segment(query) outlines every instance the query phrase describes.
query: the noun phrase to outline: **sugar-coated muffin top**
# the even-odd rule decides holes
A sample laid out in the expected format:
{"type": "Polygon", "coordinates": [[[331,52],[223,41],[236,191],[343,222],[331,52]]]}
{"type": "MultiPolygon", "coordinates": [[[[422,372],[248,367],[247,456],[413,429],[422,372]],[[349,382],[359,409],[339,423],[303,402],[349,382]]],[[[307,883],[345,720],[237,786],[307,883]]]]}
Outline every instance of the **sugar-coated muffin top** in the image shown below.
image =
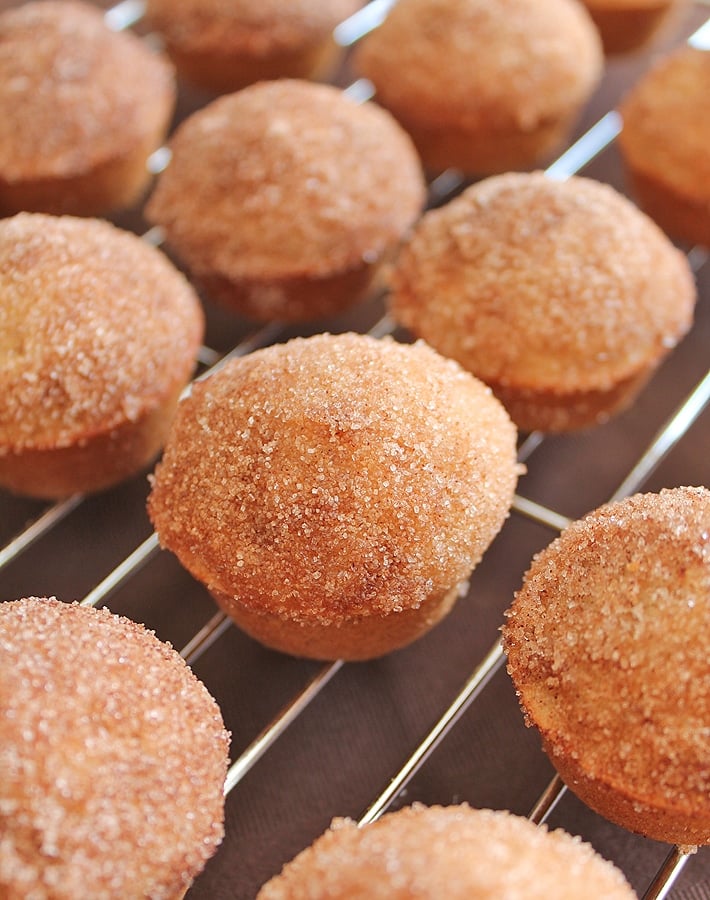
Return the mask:
{"type": "Polygon", "coordinates": [[[664,356],[690,328],[696,295],[693,277],[686,259],[651,220],[612,187],[578,176],[561,182],[538,173],[509,173],[482,180],[445,205],[424,215],[398,259],[392,279],[391,309],[395,318],[446,356],[454,358],[484,381],[501,385],[563,392],[609,388],[664,356]]]}
{"type": "Polygon", "coordinates": [[[480,123],[493,130],[516,127],[529,132],[553,118],[575,111],[592,92],[601,74],[603,61],[599,37],[584,7],[570,0],[400,0],[389,12],[384,24],[362,40],[355,53],[354,64],[357,70],[376,84],[378,96],[389,109],[406,109],[414,119],[435,122],[461,122],[470,128],[480,123]]]}
{"type": "Polygon", "coordinates": [[[0,18],[0,177],[7,182],[78,175],[135,148],[155,127],[155,120],[167,120],[174,104],[175,86],[172,66],[135,35],[112,31],[106,26],[102,12],[94,6],[74,0],[36,0],[1,13],[0,18]]]}
{"type": "Polygon", "coordinates": [[[596,900],[601,896],[613,900],[631,900],[635,895],[618,869],[594,852],[591,846],[561,830],[549,831],[509,812],[474,809],[464,804],[450,807],[414,805],[389,814],[359,829],[352,820],[336,819],[328,830],[261,889],[257,900],[355,900],[359,898],[386,898],[392,900],[437,900],[443,896],[455,900],[499,900],[596,900]]]}
{"type": "Polygon", "coordinates": [[[223,831],[223,791],[227,760],[228,739],[217,704],[177,653],[144,627],[108,612],[41,597],[0,603],[0,835],[0,894],[10,900],[31,897],[74,898],[149,897],[173,900],[183,892],[221,842],[223,831]]]}
{"type": "MultiPolygon", "coordinates": [[[[580,770],[637,804],[653,809],[644,831],[659,840],[682,843],[709,843],[710,823],[707,801],[710,791],[710,770],[707,764],[707,737],[710,726],[710,674],[706,639],[710,625],[710,490],[687,487],[637,495],[602,507],[574,523],[534,559],[508,615],[504,636],[510,671],[529,721],[540,729],[554,758],[571,754],[580,770]],[[664,833],[664,810],[704,823],[689,841],[664,833]]],[[[613,810],[598,809],[612,819],[613,810]]]]}
{"type": "Polygon", "coordinates": [[[433,593],[450,591],[468,575],[508,515],[517,476],[514,428],[502,406],[480,382],[421,343],[414,346],[352,334],[300,338],[250,354],[197,385],[180,406],[162,461],[156,471],[148,508],[162,544],[172,550],[198,579],[252,610],[324,625],[421,606],[433,593]]]}
{"type": "Polygon", "coordinates": [[[238,278],[315,277],[377,259],[386,248],[397,242],[419,214],[426,196],[420,163],[409,138],[387,112],[370,103],[358,104],[335,87],[285,79],[259,83],[214,101],[184,121],[171,140],[172,161],[161,175],[147,206],[147,216],[166,230],[168,241],[193,270],[238,278]]]}
{"type": "Polygon", "coordinates": [[[203,334],[203,314],[195,293],[187,281],[161,252],[138,237],[99,220],[22,213],[0,221],[0,350],[4,359],[0,375],[0,453],[30,447],[59,447],[138,418],[189,379],[203,334]]]}

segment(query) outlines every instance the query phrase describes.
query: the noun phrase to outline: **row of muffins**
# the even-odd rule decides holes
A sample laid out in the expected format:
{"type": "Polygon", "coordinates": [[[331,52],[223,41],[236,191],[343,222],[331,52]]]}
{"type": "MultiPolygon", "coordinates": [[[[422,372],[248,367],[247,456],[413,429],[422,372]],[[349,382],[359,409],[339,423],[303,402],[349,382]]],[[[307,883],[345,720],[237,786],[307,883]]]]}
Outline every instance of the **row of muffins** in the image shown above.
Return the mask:
{"type": "MultiPolygon", "coordinates": [[[[173,649],[135,623],[109,613],[51,599],[29,598],[0,606],[0,678],[2,782],[0,880],[4,897],[135,896],[179,898],[218,846],[223,834],[223,792],[229,739],[216,704],[173,649]]],[[[708,626],[710,575],[710,491],[703,488],[677,488],[608,504],[574,523],[534,559],[515,598],[504,629],[505,652],[526,719],[540,730],[547,754],[572,791],[610,821],[657,840],[694,845],[710,843],[706,738],[710,702],[704,636],[708,626]]],[[[504,888],[513,897],[634,896],[618,870],[561,830],[550,833],[512,815],[458,806],[428,809],[414,804],[360,829],[342,819],[263,887],[259,897],[441,896],[497,896],[504,888]]]]}
{"type": "MultiPolygon", "coordinates": [[[[342,412],[335,413],[334,411],[331,419],[330,417],[325,421],[320,423],[321,426],[326,428],[329,435],[340,435],[343,431],[345,426],[352,427],[352,423],[345,420],[344,422],[342,412]]],[[[259,438],[262,446],[266,446],[269,443],[274,443],[275,438],[272,434],[268,441],[266,441],[263,435],[255,435],[255,439],[259,438]]],[[[273,457],[275,448],[272,448],[268,454],[262,450],[263,454],[273,457]]],[[[207,427],[203,421],[199,424],[203,429],[207,427]]],[[[360,429],[352,428],[352,433],[353,433],[360,429]]],[[[397,459],[396,454],[393,458],[397,459]]],[[[255,360],[253,364],[257,364],[255,360]]],[[[313,448],[305,448],[309,450],[313,448]]],[[[207,430],[211,430],[212,426],[211,427],[207,430]]]]}
{"type": "MultiPolygon", "coordinates": [[[[451,167],[478,176],[538,165],[559,147],[600,79],[602,60],[598,36],[584,8],[572,0],[488,4],[475,0],[406,0],[395,5],[383,24],[359,42],[353,57],[354,70],[372,80],[379,104],[387,108],[412,139],[426,168],[435,171],[451,167]]],[[[0,167],[0,206],[6,214],[22,210],[100,215],[135,203],[148,184],[147,159],[168,133],[175,103],[175,80],[169,60],[130,34],[111,31],[96,8],[71,0],[40,0],[2,13],[4,39],[0,60],[0,105],[2,124],[0,167]]],[[[687,48],[674,61],[662,64],[623,104],[625,127],[620,146],[640,198],[672,235],[691,241],[707,242],[706,120],[701,114],[708,78],[707,52],[687,48]],[[694,212],[670,217],[664,206],[694,205],[694,212]],[[649,180],[666,200],[654,200],[647,187],[649,180]]],[[[214,44],[234,27],[232,53],[263,50],[268,37],[287,46],[301,26],[314,39],[359,4],[299,5],[283,17],[268,3],[255,12],[232,9],[233,22],[221,22],[222,8],[208,9],[181,4],[185,22],[159,8],[153,12],[158,26],[176,37],[198,35],[207,42],[199,51],[215,64],[220,60],[214,44]]],[[[247,146],[259,133],[229,129],[223,137],[247,146]]],[[[221,106],[211,127],[218,128],[219,115],[249,116],[251,109],[221,106]]],[[[268,76],[303,77],[304,73],[285,69],[268,76]]],[[[294,120],[292,128],[314,127],[312,123],[294,120]]],[[[185,153],[191,137],[182,136],[180,153],[185,153]]],[[[660,6],[634,3],[637,10],[660,6]]],[[[197,121],[187,132],[200,133],[197,121]]],[[[377,178],[374,159],[369,177],[377,178]]],[[[230,158],[218,158],[222,170],[230,158]]]]}

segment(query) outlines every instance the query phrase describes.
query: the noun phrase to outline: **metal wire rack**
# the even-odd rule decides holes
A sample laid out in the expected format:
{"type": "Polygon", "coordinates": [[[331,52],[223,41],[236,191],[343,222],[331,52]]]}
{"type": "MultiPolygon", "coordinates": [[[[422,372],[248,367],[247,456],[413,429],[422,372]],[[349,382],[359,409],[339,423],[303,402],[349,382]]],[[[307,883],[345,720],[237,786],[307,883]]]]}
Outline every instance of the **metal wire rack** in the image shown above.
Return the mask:
{"type": "MultiPolygon", "coordinates": [[[[159,547],[144,510],[148,483],[144,476],[96,497],[75,496],[50,506],[0,493],[0,599],[52,594],[89,605],[102,605],[142,622],[173,643],[217,698],[233,736],[233,761],[226,781],[226,842],[187,895],[191,898],[247,898],[292,855],[320,834],[334,815],[349,815],[364,824],[411,800],[506,808],[583,836],[625,871],[636,891],[645,898],[710,899],[710,858],[706,849],[692,855],[624,832],[584,808],[567,791],[541,752],[536,736],[525,729],[504,666],[497,628],[532,555],[572,519],[605,501],[666,485],[708,482],[710,372],[707,368],[710,331],[710,268],[706,251],[693,247],[688,255],[697,277],[700,297],[695,327],[628,413],[590,433],[564,437],[524,436],[518,454],[528,467],[510,518],[473,578],[470,594],[438,628],[411,647],[369,664],[320,664],[281,656],[255,645],[215,609],[209,596],[159,547]]],[[[606,92],[592,103],[577,140],[547,171],[560,179],[579,172],[624,186],[613,144],[620,124],[612,108],[619,93],[649,64],[648,57],[618,64],[606,92]]],[[[201,354],[204,375],[229,358],[289,337],[295,332],[274,324],[254,331],[208,308],[208,336],[214,338],[201,354]]],[[[394,331],[378,296],[361,308],[312,330],[363,330],[378,336],[394,331]]],[[[375,20],[356,19],[341,26],[338,41],[348,46],[392,4],[377,0],[366,8],[375,20]]],[[[126,27],[141,17],[142,3],[131,0],[108,11],[114,27],[126,27]]],[[[441,202],[461,185],[455,173],[446,173],[430,185],[432,203],[441,202]]],[[[702,23],[701,4],[696,4],[693,25],[702,23]]],[[[693,39],[704,40],[709,23],[693,39]]],[[[127,227],[138,228],[139,214],[127,227]]]]}

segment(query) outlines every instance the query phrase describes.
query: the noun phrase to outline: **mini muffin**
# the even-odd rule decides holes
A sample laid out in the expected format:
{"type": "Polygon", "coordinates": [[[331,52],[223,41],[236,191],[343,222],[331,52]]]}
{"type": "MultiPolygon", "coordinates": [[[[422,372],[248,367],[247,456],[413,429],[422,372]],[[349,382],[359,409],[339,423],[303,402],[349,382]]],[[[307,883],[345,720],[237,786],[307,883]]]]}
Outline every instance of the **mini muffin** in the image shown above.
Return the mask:
{"type": "Polygon", "coordinates": [[[340,56],[331,34],[337,24],[354,13],[361,4],[358,0],[261,0],[239,0],[228,3],[217,0],[146,0],[147,23],[163,37],[167,51],[177,67],[179,74],[196,85],[214,92],[234,91],[254,82],[285,77],[306,78],[327,76],[340,56]]]}
{"type": "Polygon", "coordinates": [[[629,52],[646,47],[666,24],[683,9],[689,6],[688,0],[582,0],[600,33],[605,53],[612,54],[629,52]]]}
{"type": "Polygon", "coordinates": [[[635,896],[621,872],[597,854],[591,846],[561,830],[549,831],[509,812],[474,809],[465,804],[447,807],[413,804],[361,828],[349,819],[336,819],[323,835],[286,865],[280,873],[263,886],[256,900],[350,900],[354,898],[385,898],[391,900],[438,900],[443,897],[459,900],[504,898],[514,900],[632,900],[635,896]]]}
{"type": "Polygon", "coordinates": [[[0,211],[6,215],[23,210],[98,216],[134,204],[146,187],[149,175],[145,160],[163,141],[176,101],[172,66],[132,34],[112,32],[105,24],[102,13],[92,6],[71,0],[45,0],[25,4],[0,14],[0,211]]]}
{"type": "Polygon", "coordinates": [[[136,236],[99,220],[21,213],[0,223],[0,485],[19,493],[49,498],[102,489],[138,472],[152,460],[162,445],[180,394],[192,374],[203,333],[203,315],[197,297],[187,281],[160,252],[136,236]]]}
{"type": "Polygon", "coordinates": [[[325,334],[267,348],[233,362],[198,385],[182,403],[153,482],[148,509],[162,545],[170,549],[244,630],[266,645],[294,655],[326,659],[363,659],[378,656],[411,642],[437,623],[465,590],[468,576],[508,515],[518,471],[515,459],[515,430],[501,405],[484,385],[421,343],[413,346],[354,334],[335,336],[325,334]]]}
{"type": "Polygon", "coordinates": [[[513,604],[503,635],[508,664],[528,724],[539,728],[546,751],[571,790],[596,811],[620,825],[657,840],[684,845],[710,844],[710,768],[708,764],[708,735],[710,731],[710,666],[706,644],[710,625],[710,491],[704,488],[677,488],[631,498],[602,507],[571,526],[533,561],[513,604]]]}
{"type": "Polygon", "coordinates": [[[229,739],[216,703],[177,653],[140,625],[109,612],[48,599],[31,598],[0,604],[0,809],[0,893],[6,900],[135,897],[179,899],[216,849],[223,836],[224,787],[229,739]]]}
{"type": "Polygon", "coordinates": [[[611,187],[579,177],[558,183],[540,173],[511,173],[481,181],[444,207],[426,214],[399,258],[392,282],[391,310],[396,319],[443,354],[454,359],[491,386],[521,430],[563,431],[593,426],[629,406],[656,366],[691,326],[695,297],[694,281],[687,262],[651,220],[611,187]]]}
{"type": "Polygon", "coordinates": [[[660,60],[629,92],[619,108],[624,122],[618,145],[634,192],[643,208],[672,237],[691,243],[698,243],[710,248],[710,119],[706,113],[710,91],[710,51],[686,46],[660,60]]]}
{"type": "Polygon", "coordinates": [[[172,160],[158,181],[147,208],[148,218],[165,229],[168,243],[206,290],[208,296],[247,316],[262,320],[309,320],[339,310],[366,295],[380,264],[392,253],[423,207],[426,193],[420,163],[408,137],[388,114],[372,104],[358,104],[334,87],[295,80],[263,82],[217,100],[185,120],[171,142],[172,160]]]}
{"type": "Polygon", "coordinates": [[[378,102],[392,111],[412,137],[428,169],[436,171],[452,167],[474,176],[530,167],[549,157],[564,142],[580,111],[595,88],[601,75],[603,59],[599,36],[585,9],[574,0],[400,0],[391,10],[383,24],[360,42],[353,61],[356,70],[374,83],[378,102]]]}

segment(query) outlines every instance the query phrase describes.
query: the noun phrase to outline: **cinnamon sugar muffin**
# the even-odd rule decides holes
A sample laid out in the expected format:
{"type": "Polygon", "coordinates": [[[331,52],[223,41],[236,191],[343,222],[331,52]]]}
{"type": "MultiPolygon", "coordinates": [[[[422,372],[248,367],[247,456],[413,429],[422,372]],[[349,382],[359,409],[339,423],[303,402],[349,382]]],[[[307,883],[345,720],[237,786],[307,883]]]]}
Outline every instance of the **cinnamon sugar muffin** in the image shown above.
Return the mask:
{"type": "Polygon", "coordinates": [[[635,895],[620,871],[593,851],[592,847],[561,830],[549,831],[509,812],[474,809],[464,804],[448,807],[413,804],[360,828],[349,819],[335,819],[328,831],[286,865],[281,872],[261,888],[256,900],[349,900],[353,898],[385,898],[389,900],[438,900],[443,897],[459,900],[504,898],[511,900],[633,900],[635,895]]]}
{"type": "Polygon", "coordinates": [[[643,213],[610,187],[581,177],[558,183],[541,173],[511,173],[479,182],[443,208],[426,213],[399,257],[392,279],[391,312],[401,324],[490,385],[521,430],[563,431],[593,426],[628,406],[656,367],[691,325],[696,291],[687,260],[643,213]]]}
{"type": "Polygon", "coordinates": [[[646,212],[674,238],[710,247],[710,119],[706,113],[710,91],[710,51],[686,46],[663,58],[628,92],[620,107],[623,123],[619,144],[633,192],[646,212]]]}
{"type": "Polygon", "coordinates": [[[134,35],[109,30],[99,9],[73,0],[40,0],[0,13],[0,210],[5,216],[22,210],[99,216],[135,203],[150,179],[145,160],[163,141],[176,101],[172,66],[134,35]]]}
{"type": "Polygon", "coordinates": [[[136,897],[178,900],[218,846],[223,836],[223,796],[229,738],[216,703],[176,652],[140,625],[108,612],[43,598],[0,603],[0,791],[0,893],[5,900],[136,897]]]}
{"type": "Polygon", "coordinates": [[[658,32],[674,18],[680,19],[680,12],[691,6],[686,0],[582,0],[600,33],[605,53],[610,54],[623,53],[644,48],[657,36],[658,32]]]}
{"type": "Polygon", "coordinates": [[[708,764],[708,733],[710,729],[710,669],[706,639],[710,626],[710,491],[704,488],[678,488],[640,495],[602,507],[569,528],[533,561],[512,606],[503,632],[509,667],[527,722],[540,730],[547,753],[570,789],[600,814],[625,827],[661,841],[685,845],[710,844],[710,768],[708,764]]]}
{"type": "Polygon", "coordinates": [[[409,139],[389,114],[371,104],[357,104],[335,87],[294,80],[263,82],[217,100],[185,120],[171,140],[172,160],[160,177],[145,212],[152,222],[163,227],[169,243],[210,297],[254,319],[310,320],[340,310],[366,295],[382,261],[391,254],[424,205],[425,189],[420,164],[409,139]]]}
{"type": "Polygon", "coordinates": [[[435,171],[453,167],[467,174],[482,175],[529,167],[547,158],[563,143],[580,111],[597,85],[604,61],[598,34],[585,9],[574,0],[400,0],[390,11],[384,23],[359,43],[353,61],[355,69],[375,84],[377,101],[392,111],[412,137],[428,169],[435,171]]]}
{"type": "Polygon", "coordinates": [[[331,35],[337,24],[354,13],[361,4],[358,0],[235,0],[229,3],[215,0],[146,0],[146,19],[150,26],[160,33],[181,76],[201,87],[216,92],[234,91],[254,82],[285,77],[310,78],[328,75],[339,57],[338,49],[331,35]]]}
{"type": "Polygon", "coordinates": [[[412,346],[353,334],[300,338],[250,354],[193,387],[192,395],[182,402],[154,480],[148,509],[162,545],[171,550],[244,630],[266,645],[295,655],[326,659],[364,659],[381,655],[417,639],[442,618],[465,589],[468,576],[508,515],[518,471],[515,459],[515,431],[504,410],[484,385],[421,343],[412,346]]]}
{"type": "Polygon", "coordinates": [[[0,485],[19,493],[51,498],[103,488],[134,474],[149,463],[161,447],[180,394],[194,369],[203,331],[203,315],[195,294],[185,279],[160,252],[136,236],[99,220],[21,213],[0,223],[0,485]]]}

